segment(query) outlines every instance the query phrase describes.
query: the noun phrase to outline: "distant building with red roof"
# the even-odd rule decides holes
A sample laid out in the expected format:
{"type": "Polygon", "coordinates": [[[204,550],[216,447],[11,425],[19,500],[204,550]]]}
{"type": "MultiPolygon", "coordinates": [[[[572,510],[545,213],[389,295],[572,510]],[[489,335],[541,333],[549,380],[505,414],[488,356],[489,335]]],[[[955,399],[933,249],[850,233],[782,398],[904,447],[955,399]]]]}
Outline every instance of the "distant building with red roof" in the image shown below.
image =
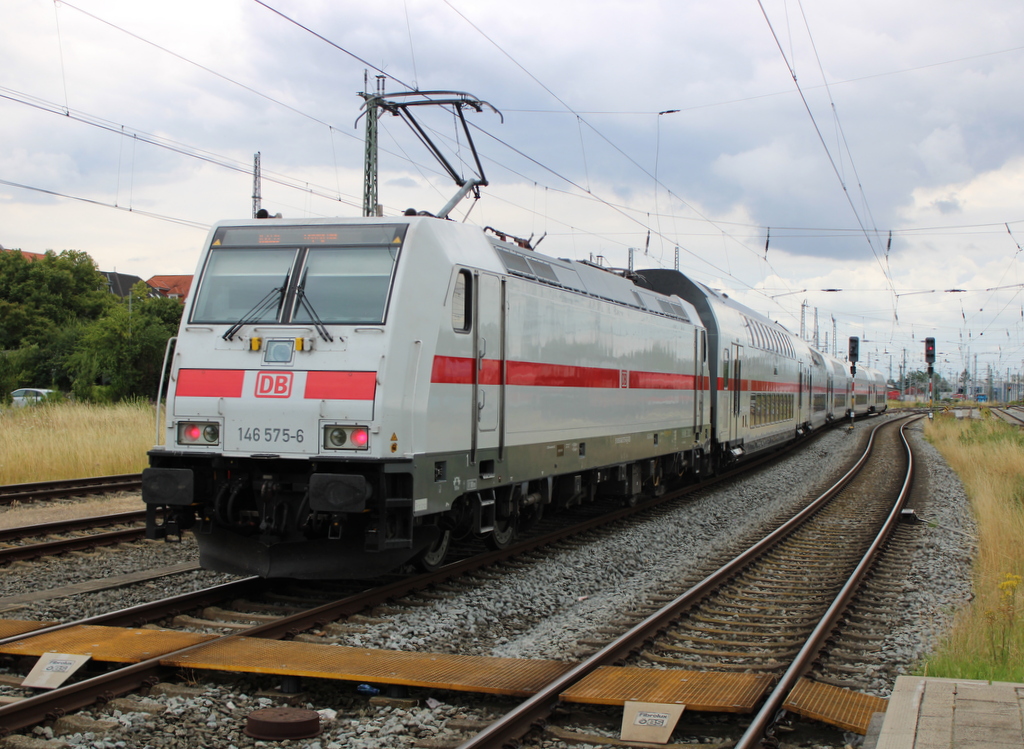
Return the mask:
{"type": "Polygon", "coordinates": [[[193,275],[161,275],[154,276],[147,280],[147,284],[158,291],[166,297],[184,300],[187,296],[190,290],[193,278],[193,275]]]}
{"type": "Polygon", "coordinates": [[[32,262],[33,261],[42,260],[45,256],[45,254],[28,252],[18,249],[8,249],[0,245],[0,251],[11,252],[18,252],[28,261],[32,262]]]}

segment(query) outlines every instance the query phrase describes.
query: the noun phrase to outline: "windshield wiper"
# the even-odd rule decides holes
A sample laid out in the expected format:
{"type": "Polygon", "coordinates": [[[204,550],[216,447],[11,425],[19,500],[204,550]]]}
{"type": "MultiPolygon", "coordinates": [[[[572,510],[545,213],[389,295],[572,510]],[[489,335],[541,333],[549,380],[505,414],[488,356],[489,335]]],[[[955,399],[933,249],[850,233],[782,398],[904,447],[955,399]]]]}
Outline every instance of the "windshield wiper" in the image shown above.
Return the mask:
{"type": "Polygon", "coordinates": [[[314,310],[305,293],[303,284],[297,288],[297,293],[299,304],[309,315],[312,322],[318,333],[329,342],[333,342],[333,338],[322,321],[314,310]]]}
{"type": "Polygon", "coordinates": [[[233,325],[228,329],[222,337],[225,340],[233,340],[233,336],[246,324],[256,321],[267,311],[275,306],[279,306],[284,294],[285,286],[281,286],[273,289],[262,299],[258,302],[233,325]]]}

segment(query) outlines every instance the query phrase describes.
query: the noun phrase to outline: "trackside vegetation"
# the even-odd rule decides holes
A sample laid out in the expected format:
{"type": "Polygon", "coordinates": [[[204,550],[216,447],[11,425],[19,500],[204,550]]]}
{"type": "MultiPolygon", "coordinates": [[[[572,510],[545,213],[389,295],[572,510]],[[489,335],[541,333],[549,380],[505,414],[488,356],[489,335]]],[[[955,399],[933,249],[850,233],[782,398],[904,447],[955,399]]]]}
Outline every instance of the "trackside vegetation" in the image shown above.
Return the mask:
{"type": "Polygon", "coordinates": [[[974,598],[968,607],[958,613],[953,631],[923,667],[921,672],[929,676],[1015,682],[1024,682],[1024,505],[1024,431],[993,418],[977,419],[958,419],[942,414],[927,425],[925,434],[959,476],[971,501],[978,532],[978,551],[974,569],[974,598]]]}
{"type": "Polygon", "coordinates": [[[0,252],[0,407],[9,402],[10,392],[19,387],[48,388],[72,395],[78,402],[113,403],[138,397],[155,398],[167,339],[175,335],[183,307],[179,300],[151,296],[152,289],[140,281],[125,299],[110,293],[106,280],[87,253],[67,249],[59,254],[52,251],[33,261],[18,252],[0,252]]]}
{"type": "Polygon", "coordinates": [[[155,413],[153,407],[143,400],[131,400],[112,405],[105,405],[76,402],[46,403],[26,408],[7,408],[0,411],[0,485],[134,473],[140,473],[148,464],[146,453],[155,443],[155,413]]]}

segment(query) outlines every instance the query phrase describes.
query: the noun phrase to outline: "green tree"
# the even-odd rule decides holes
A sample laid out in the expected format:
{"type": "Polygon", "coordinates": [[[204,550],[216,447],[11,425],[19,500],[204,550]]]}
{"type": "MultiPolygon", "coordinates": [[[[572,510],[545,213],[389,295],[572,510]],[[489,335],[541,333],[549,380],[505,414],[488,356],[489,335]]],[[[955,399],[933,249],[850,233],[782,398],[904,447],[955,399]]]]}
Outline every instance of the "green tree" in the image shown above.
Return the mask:
{"type": "MultiPolygon", "coordinates": [[[[927,392],[929,381],[929,377],[926,371],[920,370],[908,372],[907,377],[909,386],[917,388],[923,392],[927,392]]],[[[935,375],[935,382],[936,396],[942,392],[947,392],[955,390],[950,383],[937,373],[935,375]]]]}
{"type": "Polygon", "coordinates": [[[73,373],[73,389],[77,397],[87,400],[115,401],[133,397],[156,397],[166,343],[176,332],[183,306],[176,300],[150,297],[150,287],[141,282],[134,286],[128,298],[116,301],[104,316],[85,326],[72,354],[68,358],[68,370],[73,373]]]}
{"type": "Polygon", "coordinates": [[[39,260],[29,261],[19,252],[0,252],[0,348],[6,349],[17,348],[25,344],[45,344],[54,328],[81,320],[92,320],[98,318],[113,300],[106,287],[106,279],[98,271],[93,260],[86,252],[66,250],[59,254],[49,251],[39,260]]]}
{"type": "Polygon", "coordinates": [[[19,252],[0,252],[0,388],[0,393],[5,399],[11,389],[21,386],[52,387],[66,390],[72,385],[65,366],[66,358],[84,324],[98,319],[115,301],[106,288],[106,281],[89,255],[80,251],[66,250],[60,253],[48,251],[41,259],[30,261],[19,252]]]}

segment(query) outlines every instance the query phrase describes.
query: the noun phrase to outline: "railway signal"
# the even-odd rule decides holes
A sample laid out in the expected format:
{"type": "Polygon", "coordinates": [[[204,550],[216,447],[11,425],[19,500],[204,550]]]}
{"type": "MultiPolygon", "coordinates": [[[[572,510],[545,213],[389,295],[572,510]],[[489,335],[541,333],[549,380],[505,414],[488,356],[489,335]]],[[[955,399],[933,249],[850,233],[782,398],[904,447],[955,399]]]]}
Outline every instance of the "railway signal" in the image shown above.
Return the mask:
{"type": "Polygon", "coordinates": [[[848,348],[848,359],[851,365],[851,375],[856,375],[856,364],[859,360],[859,337],[855,336],[851,336],[849,339],[848,348]]]}
{"type": "Polygon", "coordinates": [[[929,388],[929,403],[931,403],[934,397],[934,388],[933,365],[935,361],[935,338],[931,337],[926,337],[925,342],[925,360],[928,366],[929,388]]]}

